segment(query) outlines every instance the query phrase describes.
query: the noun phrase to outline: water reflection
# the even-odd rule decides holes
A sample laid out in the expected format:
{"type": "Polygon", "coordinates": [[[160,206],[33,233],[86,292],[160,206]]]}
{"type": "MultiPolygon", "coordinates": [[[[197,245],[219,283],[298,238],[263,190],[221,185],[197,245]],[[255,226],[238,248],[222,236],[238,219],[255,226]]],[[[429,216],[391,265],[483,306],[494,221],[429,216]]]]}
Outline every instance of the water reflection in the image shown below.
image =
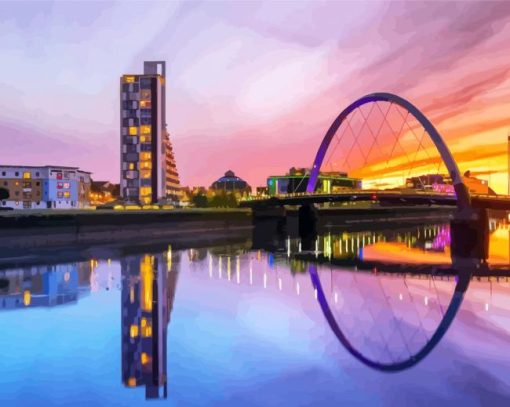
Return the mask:
{"type": "MultiPolygon", "coordinates": [[[[446,333],[454,319],[461,305],[471,277],[471,272],[460,272],[449,304],[433,334],[428,338],[421,317],[417,311],[418,320],[405,325],[401,323],[404,318],[398,318],[395,313],[391,315],[385,326],[397,332],[397,340],[401,339],[401,348],[405,348],[405,356],[398,355],[391,341],[391,336],[378,334],[382,338],[382,343],[375,343],[377,338],[370,338],[370,353],[374,354],[374,349],[384,347],[375,359],[365,353],[352,342],[340,327],[322,287],[321,281],[315,265],[309,265],[309,271],[313,285],[318,293],[318,300],[325,317],[331,329],[345,349],[364,364],[377,370],[388,372],[395,372],[404,370],[412,367],[423,360],[437,345],[446,333]]],[[[370,316],[373,324],[380,324],[384,322],[372,312],[370,316]]],[[[424,298],[425,307],[429,306],[429,295],[424,298]]],[[[415,307],[415,304],[402,303],[404,307],[415,307]]],[[[398,300],[403,301],[404,297],[400,292],[398,300]]],[[[338,301],[338,296],[336,292],[333,300],[338,301]]]]}
{"type": "Polygon", "coordinates": [[[42,307],[49,307],[76,302],[80,296],[86,294],[89,284],[90,269],[83,263],[70,264],[36,267],[31,267],[20,269],[14,269],[6,271],[1,275],[0,296],[0,309],[7,310],[11,310],[19,308],[42,307]]]}
{"type": "Polygon", "coordinates": [[[173,304],[178,274],[172,272],[172,255],[170,249],[167,253],[156,255],[131,256],[121,259],[122,280],[121,307],[122,351],[122,381],[127,387],[145,386],[146,399],[167,398],[167,329],[173,304]]]}
{"type": "MultiPolygon", "coordinates": [[[[270,253],[259,248],[252,250],[241,244],[174,251],[170,249],[108,259],[57,265],[34,266],[0,271],[0,305],[5,314],[28,312],[35,307],[70,307],[83,307],[84,300],[97,301],[97,294],[120,295],[120,314],[112,329],[121,334],[114,351],[121,355],[120,371],[115,375],[117,387],[129,397],[136,393],[148,399],[167,398],[169,371],[173,382],[190,359],[175,361],[181,351],[192,344],[186,343],[168,357],[182,334],[189,341],[182,327],[197,323],[194,329],[220,329],[228,329],[232,338],[239,338],[239,348],[231,348],[232,356],[251,366],[270,363],[263,357],[272,350],[264,346],[264,333],[282,330],[287,324],[307,322],[306,334],[291,329],[285,334],[313,343],[313,353],[323,354],[343,364],[347,363],[336,350],[343,350],[336,340],[356,359],[379,371],[396,371],[409,368],[428,357],[438,364],[444,363],[436,354],[443,343],[455,337],[454,319],[484,320],[508,315],[509,282],[503,271],[481,275],[479,269],[454,268],[450,262],[439,268],[436,256],[449,256],[449,226],[441,224],[394,230],[334,232],[318,238],[306,254],[297,240],[285,236],[270,241],[278,249],[270,253]],[[192,319],[170,324],[174,302],[176,307],[193,309],[192,319]],[[245,335],[259,334],[248,349],[242,347],[245,335]],[[274,315],[288,315],[288,319],[277,320],[274,315]],[[402,258],[416,261],[403,266],[402,258]],[[225,319],[213,319],[213,315],[223,315],[225,319]],[[123,387],[139,388],[139,393],[123,387]],[[193,298],[199,298],[195,304],[189,305],[193,298]],[[179,287],[180,293],[177,302],[175,294],[179,287]],[[463,316],[459,309],[470,311],[463,316]],[[327,341],[335,339],[333,347],[327,341]]],[[[499,240],[495,247],[509,245],[506,225],[496,225],[491,236],[499,240]]],[[[212,347],[187,356],[196,358],[195,372],[199,371],[205,352],[214,352],[212,347]]],[[[486,331],[474,325],[482,342],[486,331]]],[[[53,314],[47,313],[40,318],[50,318],[53,314]]],[[[476,336],[465,340],[475,341],[476,336]]]]}

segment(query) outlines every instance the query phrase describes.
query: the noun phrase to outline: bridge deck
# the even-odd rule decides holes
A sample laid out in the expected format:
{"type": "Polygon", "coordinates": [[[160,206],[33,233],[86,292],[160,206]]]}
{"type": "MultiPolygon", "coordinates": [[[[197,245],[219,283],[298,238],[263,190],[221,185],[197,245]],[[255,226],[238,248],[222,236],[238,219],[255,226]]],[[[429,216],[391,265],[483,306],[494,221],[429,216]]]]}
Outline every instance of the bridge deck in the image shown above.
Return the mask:
{"type": "MultiPolygon", "coordinates": [[[[241,202],[242,207],[258,208],[290,205],[294,205],[298,206],[306,204],[314,204],[340,202],[378,202],[383,205],[433,205],[454,206],[458,203],[455,195],[443,193],[431,193],[416,191],[391,191],[369,190],[358,190],[335,193],[323,194],[311,194],[301,193],[273,196],[273,197],[248,200],[241,202]]],[[[496,195],[484,195],[475,194],[471,195],[472,207],[479,208],[505,210],[510,210],[510,196],[496,195]]]]}

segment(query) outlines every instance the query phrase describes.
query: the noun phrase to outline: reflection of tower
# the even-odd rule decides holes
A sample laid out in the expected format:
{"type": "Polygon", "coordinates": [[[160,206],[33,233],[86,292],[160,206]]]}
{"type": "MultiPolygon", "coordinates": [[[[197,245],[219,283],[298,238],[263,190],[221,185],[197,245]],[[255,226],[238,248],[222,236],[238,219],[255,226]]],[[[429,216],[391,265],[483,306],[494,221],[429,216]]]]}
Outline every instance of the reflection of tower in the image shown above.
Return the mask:
{"type": "Polygon", "coordinates": [[[174,296],[177,274],[168,269],[163,255],[152,256],[146,255],[128,257],[121,261],[123,279],[122,289],[122,379],[124,384],[129,387],[145,385],[146,389],[146,398],[167,398],[166,336],[174,296]]]}

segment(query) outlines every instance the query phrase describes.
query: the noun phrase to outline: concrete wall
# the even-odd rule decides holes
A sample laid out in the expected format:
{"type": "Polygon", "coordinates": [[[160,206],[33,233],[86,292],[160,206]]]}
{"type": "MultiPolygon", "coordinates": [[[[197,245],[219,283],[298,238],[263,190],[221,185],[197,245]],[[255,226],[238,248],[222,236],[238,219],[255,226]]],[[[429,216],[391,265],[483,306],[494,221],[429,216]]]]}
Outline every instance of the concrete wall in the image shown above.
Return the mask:
{"type": "Polygon", "coordinates": [[[199,236],[204,233],[222,233],[240,230],[252,230],[251,210],[202,211],[190,210],[174,211],[132,211],[126,212],[107,210],[104,211],[75,211],[67,213],[49,211],[45,213],[6,213],[0,215],[0,257],[12,255],[13,249],[24,250],[38,248],[109,243],[114,242],[127,242],[142,243],[154,240],[187,236],[199,236]]]}

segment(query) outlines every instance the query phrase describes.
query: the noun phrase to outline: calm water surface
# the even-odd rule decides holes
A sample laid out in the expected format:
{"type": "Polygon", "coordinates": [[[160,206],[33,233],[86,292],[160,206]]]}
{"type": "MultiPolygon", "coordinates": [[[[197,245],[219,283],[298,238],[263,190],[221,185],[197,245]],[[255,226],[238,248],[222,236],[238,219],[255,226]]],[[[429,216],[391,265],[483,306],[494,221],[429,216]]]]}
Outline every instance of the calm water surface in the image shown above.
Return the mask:
{"type": "MultiPolygon", "coordinates": [[[[58,256],[53,264],[0,270],[0,348],[3,352],[0,367],[0,400],[2,406],[95,405],[141,405],[155,398],[151,403],[180,406],[211,405],[233,406],[388,405],[508,405],[510,394],[510,282],[505,276],[473,278],[451,327],[430,354],[413,367],[397,373],[380,372],[361,363],[342,346],[327,321],[318,300],[322,292],[342,333],[356,351],[373,362],[389,366],[413,358],[430,340],[445,315],[458,280],[455,276],[426,274],[422,265],[448,263],[449,230],[446,225],[431,225],[403,230],[384,230],[322,235],[310,255],[339,259],[361,259],[390,264],[410,263],[422,266],[418,273],[410,274],[365,270],[326,262],[316,266],[323,292],[311,282],[309,264],[299,259],[299,241],[282,239],[274,252],[253,249],[250,243],[196,249],[143,252],[124,257],[58,264],[58,256]]],[[[508,266],[509,249],[508,228],[495,225],[491,238],[490,262],[508,266]]]]}

